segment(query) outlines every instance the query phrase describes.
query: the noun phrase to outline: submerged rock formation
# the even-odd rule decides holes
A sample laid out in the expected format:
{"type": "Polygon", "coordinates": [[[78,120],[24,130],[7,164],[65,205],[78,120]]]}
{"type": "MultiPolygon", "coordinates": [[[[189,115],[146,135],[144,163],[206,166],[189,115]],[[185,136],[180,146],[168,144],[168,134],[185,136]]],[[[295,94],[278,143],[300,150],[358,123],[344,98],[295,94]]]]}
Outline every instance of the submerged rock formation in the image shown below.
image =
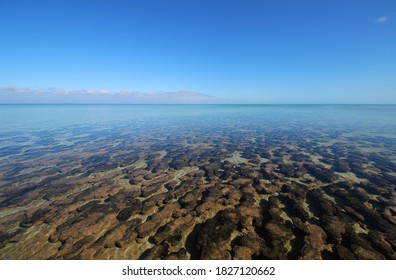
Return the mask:
{"type": "MultiPolygon", "coordinates": [[[[396,171],[394,142],[362,135],[359,142],[350,142],[345,128],[339,130],[302,128],[291,125],[277,127],[264,123],[250,129],[211,122],[184,130],[152,124],[151,129],[130,133],[125,128],[102,132],[91,130],[76,132],[70,131],[72,146],[45,147],[40,144],[31,149],[4,149],[0,169],[0,259],[396,259],[396,171]]],[[[61,132],[48,132],[48,138],[61,132]]]]}

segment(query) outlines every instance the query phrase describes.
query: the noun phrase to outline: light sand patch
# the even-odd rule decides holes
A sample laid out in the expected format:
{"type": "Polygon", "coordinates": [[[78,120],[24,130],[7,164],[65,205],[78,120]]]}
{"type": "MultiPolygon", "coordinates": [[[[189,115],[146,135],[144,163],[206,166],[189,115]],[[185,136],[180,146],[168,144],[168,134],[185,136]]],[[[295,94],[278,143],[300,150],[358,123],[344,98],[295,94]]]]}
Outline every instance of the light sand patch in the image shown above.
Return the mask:
{"type": "Polygon", "coordinates": [[[290,161],[290,156],[286,156],[282,158],[283,162],[283,163],[293,165],[294,163],[291,159],[290,161]]]}
{"type": "Polygon", "coordinates": [[[373,206],[368,202],[366,201],[362,203],[368,208],[371,209],[373,209],[373,206]]]}
{"type": "Polygon", "coordinates": [[[396,172],[388,172],[387,174],[395,178],[396,178],[396,172]]]}
{"type": "Polygon", "coordinates": [[[192,166],[194,167],[185,167],[179,170],[175,171],[173,179],[176,180],[177,180],[189,173],[192,172],[198,171],[200,169],[196,166],[192,166]]]}
{"type": "Polygon", "coordinates": [[[361,227],[362,226],[358,223],[354,223],[353,226],[353,228],[357,234],[361,233],[366,234],[368,234],[368,230],[361,227]]]}
{"type": "Polygon", "coordinates": [[[237,165],[248,162],[248,160],[244,158],[241,157],[240,152],[237,151],[233,153],[231,157],[223,159],[221,162],[228,161],[233,164],[237,165]]]}
{"type": "Polygon", "coordinates": [[[41,199],[37,199],[35,200],[34,200],[28,204],[23,206],[11,208],[5,208],[0,211],[0,218],[17,213],[21,211],[23,211],[40,206],[49,203],[47,200],[41,199]]]}
{"type": "Polygon", "coordinates": [[[132,167],[136,169],[142,168],[146,168],[147,166],[147,164],[145,160],[143,159],[141,159],[128,166],[125,167],[132,167]]]}
{"type": "Polygon", "coordinates": [[[261,156],[257,156],[257,157],[259,160],[259,162],[260,164],[269,162],[270,160],[267,158],[262,158],[261,156]]]}
{"type": "Polygon", "coordinates": [[[123,253],[123,256],[119,259],[138,259],[140,255],[148,249],[150,249],[155,246],[149,242],[138,243],[134,241],[133,241],[127,245],[129,246],[124,249],[123,247],[121,252],[121,249],[120,252],[115,252],[118,251],[116,248],[111,248],[107,249],[103,252],[103,256],[101,256],[101,258],[112,259],[111,254],[117,254],[123,253]]]}
{"type": "Polygon", "coordinates": [[[309,206],[305,200],[301,203],[302,208],[308,213],[310,218],[314,217],[313,216],[313,215],[310,210],[309,207],[309,206]]]}
{"type": "Polygon", "coordinates": [[[318,155],[312,155],[311,158],[314,163],[318,165],[320,165],[328,169],[330,169],[333,167],[330,165],[322,162],[322,161],[320,160],[324,158],[318,155]]]}
{"type": "Polygon", "coordinates": [[[286,221],[288,221],[293,222],[291,218],[289,217],[285,211],[282,211],[281,215],[280,213],[280,217],[281,217],[286,221]]]}
{"type": "Polygon", "coordinates": [[[380,196],[368,193],[365,194],[371,199],[369,200],[379,201],[378,198],[380,196]]]}
{"type": "Polygon", "coordinates": [[[322,197],[323,195],[323,199],[324,198],[330,201],[334,204],[338,204],[337,203],[334,197],[327,195],[329,194],[323,193],[322,197]]]}
{"type": "Polygon", "coordinates": [[[315,154],[307,152],[300,152],[301,154],[309,156],[309,157],[315,164],[319,165],[328,169],[330,169],[333,167],[330,165],[322,162],[321,159],[323,159],[323,157],[317,154],[315,154]]]}
{"type": "Polygon", "coordinates": [[[343,173],[339,172],[334,172],[335,174],[344,179],[348,181],[351,181],[357,183],[361,183],[367,181],[367,179],[362,179],[357,177],[354,173],[350,172],[343,173]]]}
{"type": "Polygon", "coordinates": [[[166,156],[168,152],[164,150],[162,150],[157,153],[160,155],[159,159],[161,160],[166,156]]]}
{"type": "Polygon", "coordinates": [[[287,241],[284,246],[286,248],[287,252],[287,253],[291,252],[292,248],[291,244],[291,240],[287,240],[287,241]]]}
{"type": "Polygon", "coordinates": [[[233,231],[232,231],[230,239],[232,241],[228,243],[227,244],[225,248],[227,250],[232,251],[232,249],[233,249],[231,245],[233,240],[238,237],[243,236],[243,233],[239,231],[235,230],[233,231]]]}
{"type": "Polygon", "coordinates": [[[323,246],[323,249],[329,251],[330,252],[334,252],[333,248],[334,246],[334,244],[327,244],[323,246]]]}
{"type": "MultiPolygon", "coordinates": [[[[20,241],[16,242],[10,242],[6,244],[4,248],[2,248],[2,252],[6,255],[12,255],[12,252],[18,252],[18,259],[26,259],[31,258],[34,252],[39,252],[42,247],[46,244],[48,237],[48,233],[50,230],[51,226],[45,223],[38,225],[34,225],[25,231],[20,238],[20,241]]],[[[53,253],[57,252],[55,247],[53,253]]]]}
{"type": "Polygon", "coordinates": [[[281,217],[286,221],[291,221],[289,222],[293,223],[292,219],[288,216],[286,212],[284,211],[285,205],[281,203],[279,203],[279,208],[282,209],[280,216],[281,217]]]}

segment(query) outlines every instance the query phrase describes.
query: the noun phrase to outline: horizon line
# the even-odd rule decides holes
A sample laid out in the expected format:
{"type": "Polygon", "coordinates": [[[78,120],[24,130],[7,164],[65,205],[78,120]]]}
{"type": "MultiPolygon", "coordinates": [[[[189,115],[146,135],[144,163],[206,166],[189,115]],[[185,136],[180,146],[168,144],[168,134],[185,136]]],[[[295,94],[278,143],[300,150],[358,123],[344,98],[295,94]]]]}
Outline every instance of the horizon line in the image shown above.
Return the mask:
{"type": "Polygon", "coordinates": [[[177,105],[192,105],[196,106],[209,105],[396,105],[396,103],[79,103],[74,103],[0,103],[0,105],[168,105],[172,106],[177,105]]]}

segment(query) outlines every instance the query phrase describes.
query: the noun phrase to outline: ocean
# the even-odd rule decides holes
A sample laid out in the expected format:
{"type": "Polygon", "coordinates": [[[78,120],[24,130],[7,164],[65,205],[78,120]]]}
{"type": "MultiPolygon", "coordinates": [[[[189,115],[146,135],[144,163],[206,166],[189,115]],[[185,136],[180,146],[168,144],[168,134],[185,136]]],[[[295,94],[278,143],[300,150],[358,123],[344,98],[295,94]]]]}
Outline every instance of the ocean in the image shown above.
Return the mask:
{"type": "Polygon", "coordinates": [[[0,259],[396,259],[396,105],[0,105],[0,259]]]}

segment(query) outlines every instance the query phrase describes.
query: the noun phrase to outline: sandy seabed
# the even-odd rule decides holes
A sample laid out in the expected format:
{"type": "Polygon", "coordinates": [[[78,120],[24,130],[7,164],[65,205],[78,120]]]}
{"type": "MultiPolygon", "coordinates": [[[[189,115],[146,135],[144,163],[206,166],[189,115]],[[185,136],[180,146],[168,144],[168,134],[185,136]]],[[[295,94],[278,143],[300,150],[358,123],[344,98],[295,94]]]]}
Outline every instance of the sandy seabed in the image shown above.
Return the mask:
{"type": "Polygon", "coordinates": [[[145,129],[128,130],[124,127],[115,127],[105,130],[84,128],[23,135],[2,135],[5,144],[0,149],[0,259],[396,259],[396,138],[392,135],[366,134],[342,128],[330,129],[290,126],[281,127],[259,126],[244,129],[214,123],[207,129],[198,125],[182,130],[160,125],[145,129]]]}

